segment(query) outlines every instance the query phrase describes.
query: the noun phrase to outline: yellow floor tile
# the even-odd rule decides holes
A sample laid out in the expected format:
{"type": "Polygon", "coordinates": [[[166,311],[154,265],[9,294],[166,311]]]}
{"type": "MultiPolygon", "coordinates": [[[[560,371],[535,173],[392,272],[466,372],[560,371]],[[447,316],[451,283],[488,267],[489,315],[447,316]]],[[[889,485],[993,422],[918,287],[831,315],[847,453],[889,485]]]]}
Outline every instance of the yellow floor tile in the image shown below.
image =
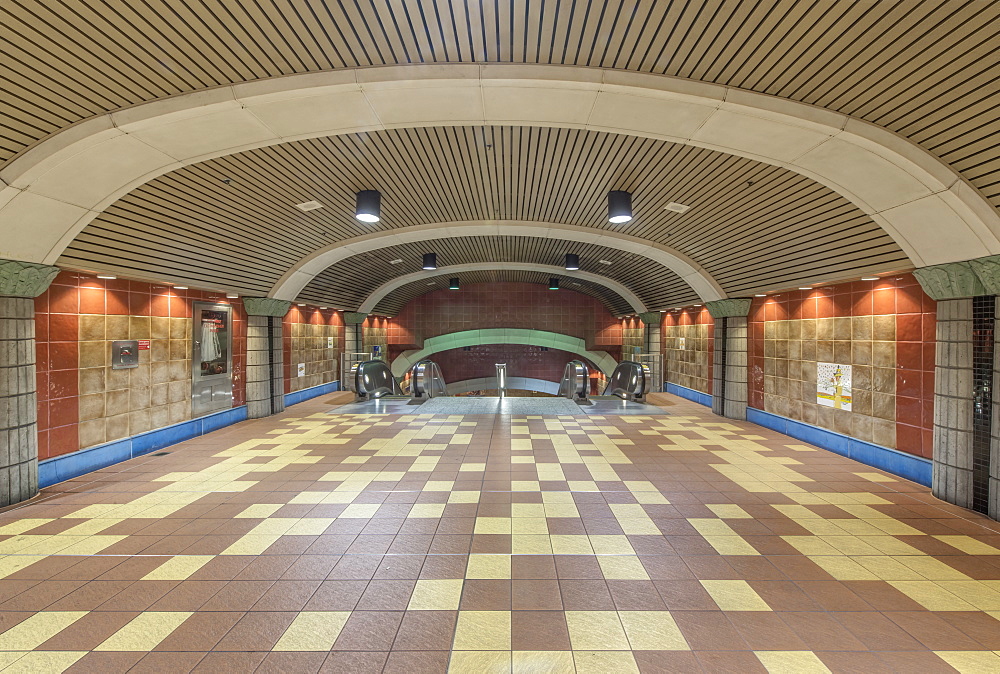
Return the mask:
{"type": "Polygon", "coordinates": [[[513,517],[511,528],[513,534],[548,534],[547,518],[543,517],[513,517]]]}
{"type": "Polygon", "coordinates": [[[423,579],[417,581],[409,600],[407,610],[458,610],[460,602],[464,581],[460,579],[423,579]]]}
{"type": "Polygon", "coordinates": [[[890,585],[931,611],[974,611],[975,607],[951,593],[933,581],[890,581],[890,585]]]}
{"type": "Polygon", "coordinates": [[[351,611],[301,611],[295,618],[271,650],[276,651],[330,651],[351,614],[351,611]]]}
{"type": "Polygon", "coordinates": [[[577,674],[637,674],[639,670],[632,653],[627,651],[582,651],[574,650],[573,655],[577,674]]]}
{"type": "Polygon", "coordinates": [[[424,504],[414,504],[407,515],[407,518],[439,518],[443,515],[446,504],[440,503],[428,503],[424,504]]]}
{"type": "Polygon", "coordinates": [[[853,557],[842,556],[809,556],[810,560],[814,562],[835,579],[841,581],[860,581],[881,580],[864,566],[855,561],[853,557]]]}
{"type": "Polygon", "coordinates": [[[37,613],[0,634],[0,651],[28,651],[32,650],[87,614],[87,611],[48,611],[37,613]]]}
{"type": "Polygon", "coordinates": [[[454,650],[491,651],[504,650],[509,652],[511,645],[511,615],[509,611],[459,611],[453,646],[454,650]]]}
{"type": "Polygon", "coordinates": [[[94,649],[96,651],[150,651],[168,636],[190,616],[191,612],[145,612],[140,614],[94,649]]]}
{"type": "Polygon", "coordinates": [[[497,517],[476,517],[474,534],[511,534],[511,518],[497,517]]]}
{"type": "Polygon", "coordinates": [[[370,518],[375,515],[380,506],[379,504],[350,504],[339,516],[339,518],[370,518]]]}
{"type": "Polygon", "coordinates": [[[567,555],[578,554],[593,555],[594,551],[588,536],[584,535],[560,535],[550,535],[550,537],[553,553],[557,555],[567,555]]]}
{"type": "Polygon", "coordinates": [[[672,616],[668,611],[619,611],[619,617],[624,628],[632,650],[690,650],[688,645],[672,616]]]}
{"type": "Polygon", "coordinates": [[[215,557],[211,555],[191,555],[189,556],[175,556],[169,559],[141,579],[144,580],[172,580],[181,581],[186,579],[215,557]]]}
{"type": "Polygon", "coordinates": [[[620,619],[616,611],[566,611],[565,614],[573,650],[597,651],[606,650],[630,650],[630,645],[620,619]]]}
{"type": "Polygon", "coordinates": [[[994,547],[968,536],[960,535],[936,535],[935,538],[970,555],[1000,555],[1000,550],[994,547]]]}
{"type": "Polygon", "coordinates": [[[744,556],[761,554],[753,546],[740,536],[736,535],[719,536],[711,535],[706,535],[702,537],[721,555],[739,555],[744,556]]]}
{"type": "Polygon", "coordinates": [[[719,607],[722,611],[770,611],[771,609],[767,604],[745,580],[701,580],[701,584],[719,607]]]}
{"type": "Polygon", "coordinates": [[[488,650],[478,651],[460,651],[456,650],[451,653],[448,669],[448,673],[487,674],[509,674],[511,670],[512,653],[508,651],[492,651],[488,650]]]}
{"type": "Polygon", "coordinates": [[[738,519],[752,518],[743,508],[738,505],[734,504],[711,504],[706,506],[719,518],[738,519]]]}
{"type": "Polygon", "coordinates": [[[272,545],[280,539],[281,535],[266,535],[246,534],[224,550],[219,554],[226,555],[260,555],[272,545]]]}
{"type": "Polygon", "coordinates": [[[755,655],[770,674],[816,674],[831,673],[828,667],[811,651],[756,651],[755,655]]]}
{"type": "Polygon", "coordinates": [[[575,674],[575,668],[572,651],[515,651],[512,653],[511,670],[512,674],[575,674]]]}
{"type": "Polygon", "coordinates": [[[509,579],[511,576],[511,560],[509,555],[475,554],[470,555],[465,577],[468,579],[509,579]]]}
{"type": "Polygon", "coordinates": [[[449,494],[448,503],[478,503],[480,498],[480,491],[453,491],[449,494]]]}
{"type": "Polygon", "coordinates": [[[627,555],[602,555],[597,558],[605,579],[612,580],[649,580],[649,577],[638,557],[627,555]]]}
{"type": "Polygon", "coordinates": [[[994,674],[1000,670],[1000,653],[987,651],[933,651],[936,655],[962,674],[994,674]]]}
{"type": "Polygon", "coordinates": [[[25,654],[10,665],[3,669],[4,673],[21,674],[57,674],[66,670],[88,653],[84,651],[33,651],[25,654]]]}
{"type": "Polygon", "coordinates": [[[594,554],[603,555],[619,555],[621,554],[634,555],[635,551],[626,536],[622,535],[590,535],[589,540],[590,544],[594,550],[594,554]]]}
{"type": "Polygon", "coordinates": [[[544,518],[544,508],[543,504],[537,503],[515,503],[511,504],[511,518],[544,518]]]}
{"type": "Polygon", "coordinates": [[[268,518],[283,506],[283,504],[252,504],[241,512],[234,516],[237,518],[268,518]]]}
{"type": "Polygon", "coordinates": [[[512,536],[512,554],[542,554],[549,555],[553,554],[551,545],[548,534],[516,534],[512,536]]]}

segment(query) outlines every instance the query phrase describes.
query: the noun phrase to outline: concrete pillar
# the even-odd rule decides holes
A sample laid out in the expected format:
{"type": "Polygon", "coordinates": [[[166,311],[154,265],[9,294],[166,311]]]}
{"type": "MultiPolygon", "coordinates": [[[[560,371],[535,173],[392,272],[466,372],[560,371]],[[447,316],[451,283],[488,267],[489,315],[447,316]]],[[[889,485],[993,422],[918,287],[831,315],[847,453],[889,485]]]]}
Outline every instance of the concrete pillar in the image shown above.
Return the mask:
{"type": "Polygon", "coordinates": [[[746,414],[748,399],[748,322],[747,318],[751,303],[751,299],[727,299],[705,303],[714,320],[714,344],[712,405],[714,413],[733,419],[746,419],[746,414]]]}
{"type": "MultiPolygon", "coordinates": [[[[989,501],[988,514],[992,519],[1000,520],[1000,395],[994,394],[992,402],[992,420],[990,457],[989,501]]],[[[1000,382],[1000,297],[996,297],[995,301],[994,338],[994,358],[993,379],[994,385],[1000,382]]]]}
{"type": "Polygon", "coordinates": [[[269,298],[244,298],[244,306],[248,314],[247,333],[246,398],[248,418],[262,418],[284,410],[284,372],[282,334],[282,319],[291,306],[291,302],[269,298]]]}
{"type": "Polygon", "coordinates": [[[35,349],[34,298],[46,290],[59,271],[57,267],[0,259],[0,506],[10,505],[32,498],[38,491],[38,478],[37,473],[38,451],[35,349]]]}
{"type": "Polygon", "coordinates": [[[653,374],[654,382],[653,391],[659,392],[663,391],[664,376],[663,369],[662,338],[661,322],[663,314],[659,312],[645,312],[638,315],[644,326],[644,344],[642,353],[655,355],[655,370],[653,374]]]}
{"type": "Polygon", "coordinates": [[[934,440],[932,490],[935,496],[951,503],[1000,518],[1000,434],[997,405],[993,395],[994,382],[998,381],[997,316],[997,297],[1000,293],[1000,255],[918,269],[914,273],[926,293],[937,302],[937,318],[934,414],[934,440]]]}

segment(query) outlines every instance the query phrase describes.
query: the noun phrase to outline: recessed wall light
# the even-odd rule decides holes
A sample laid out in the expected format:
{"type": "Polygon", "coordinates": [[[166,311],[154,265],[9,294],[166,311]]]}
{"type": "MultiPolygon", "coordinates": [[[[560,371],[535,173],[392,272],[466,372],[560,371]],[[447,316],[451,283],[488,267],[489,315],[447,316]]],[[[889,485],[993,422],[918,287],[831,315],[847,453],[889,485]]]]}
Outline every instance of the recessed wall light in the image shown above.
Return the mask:
{"type": "Polygon", "coordinates": [[[298,204],[296,204],[295,207],[304,212],[306,212],[318,209],[323,208],[323,204],[315,200],[305,202],[298,204]]]}
{"type": "Polygon", "coordinates": [[[227,298],[234,299],[239,297],[240,296],[236,293],[227,293],[226,296],[227,298]]]}
{"type": "Polygon", "coordinates": [[[173,289],[178,290],[186,290],[189,288],[186,286],[173,286],[173,289]]]}
{"type": "Polygon", "coordinates": [[[755,297],[764,297],[767,295],[765,294],[755,294],[755,297]]]}
{"type": "Polygon", "coordinates": [[[665,208],[665,210],[678,213],[684,213],[690,209],[690,206],[685,205],[675,202],[669,202],[665,208]]]}
{"type": "Polygon", "coordinates": [[[300,307],[305,307],[306,305],[307,304],[300,303],[296,305],[300,307]]]}
{"type": "Polygon", "coordinates": [[[810,287],[800,287],[797,289],[802,290],[811,290],[814,288],[810,287]]]}
{"type": "Polygon", "coordinates": [[[321,305],[320,310],[328,310],[329,308],[330,307],[322,306],[321,305]]]}
{"type": "Polygon", "coordinates": [[[881,280],[880,277],[862,277],[861,280],[864,281],[876,281],[881,280]]]}
{"type": "Polygon", "coordinates": [[[117,278],[115,275],[105,274],[97,274],[96,277],[100,279],[104,279],[113,280],[117,278]]]}

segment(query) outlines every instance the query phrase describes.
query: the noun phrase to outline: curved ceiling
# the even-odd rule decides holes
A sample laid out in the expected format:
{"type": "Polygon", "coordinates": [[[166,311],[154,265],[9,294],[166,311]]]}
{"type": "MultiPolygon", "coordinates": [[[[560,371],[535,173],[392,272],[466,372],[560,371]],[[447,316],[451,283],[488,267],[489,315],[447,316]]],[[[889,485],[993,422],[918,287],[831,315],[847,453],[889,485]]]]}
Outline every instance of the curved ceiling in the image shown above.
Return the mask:
{"type": "MultiPolygon", "coordinates": [[[[394,316],[411,301],[425,294],[448,288],[448,281],[453,274],[449,272],[438,274],[429,271],[426,278],[404,284],[380,300],[369,313],[377,315],[394,316]]],[[[627,300],[607,286],[567,275],[559,277],[561,289],[581,293],[598,299],[612,315],[617,316],[632,314],[636,312],[627,300]]],[[[539,284],[547,284],[551,273],[520,270],[486,269],[485,270],[469,271],[458,274],[463,289],[475,284],[509,282],[539,284]]]]}
{"type": "MultiPolygon", "coordinates": [[[[356,308],[378,288],[389,280],[420,271],[423,252],[436,252],[438,267],[482,263],[525,263],[563,268],[565,253],[579,254],[581,270],[604,277],[634,291],[647,308],[661,308],[698,301],[698,296],[684,281],[669,269],[647,258],[597,245],[554,239],[517,236],[468,236],[392,246],[352,256],[330,267],[308,284],[299,297],[311,302],[322,301],[337,306],[356,308]],[[390,264],[391,260],[403,260],[397,264],[390,264]],[[601,260],[613,263],[602,265],[601,260]]],[[[611,312],[617,315],[636,312],[629,302],[624,299],[611,312]]],[[[545,283],[552,274],[547,271],[539,275],[539,283],[545,283]]],[[[572,276],[570,272],[562,271],[559,275],[572,276]]]]}
{"type": "MultiPolygon", "coordinates": [[[[85,228],[58,261],[62,265],[263,295],[297,262],[333,242],[408,226],[455,221],[542,220],[620,232],[672,247],[700,264],[730,296],[910,267],[907,256],[874,221],[834,191],[790,170],[720,152],[657,140],[585,130],[536,127],[463,127],[398,129],[289,142],[205,161],[168,173],[132,191],[85,228]],[[375,187],[383,193],[382,222],[365,226],[353,218],[353,193],[375,187]],[[625,226],[607,223],[605,198],[609,188],[633,191],[636,218],[625,226]],[[303,214],[293,205],[316,198],[326,207],[303,214]],[[682,215],[663,209],[672,200],[692,207],[682,215]]],[[[358,277],[337,273],[338,263],[324,288],[331,296],[307,295],[323,303],[338,305],[336,292],[350,292],[358,277]]],[[[625,284],[638,293],[635,283],[660,285],[663,279],[649,274],[625,284]]],[[[652,307],[681,303],[668,295],[646,304],[652,307]]]]}
{"type": "Polygon", "coordinates": [[[1000,160],[995,139],[1000,135],[1000,118],[996,115],[995,54],[1000,48],[998,3],[943,0],[889,0],[849,3],[826,0],[791,0],[611,2],[459,3],[441,0],[423,3],[302,3],[295,0],[260,0],[249,4],[216,0],[158,0],[110,5],[94,0],[8,0],[0,6],[0,48],[5,94],[0,100],[0,161],[5,161],[42,138],[85,118],[145,101],[216,86],[288,74],[381,64],[444,62],[548,63],[592,66],[673,75],[737,87],[817,105],[872,122],[906,136],[956,168],[996,205],[1000,205],[1000,160]]]}

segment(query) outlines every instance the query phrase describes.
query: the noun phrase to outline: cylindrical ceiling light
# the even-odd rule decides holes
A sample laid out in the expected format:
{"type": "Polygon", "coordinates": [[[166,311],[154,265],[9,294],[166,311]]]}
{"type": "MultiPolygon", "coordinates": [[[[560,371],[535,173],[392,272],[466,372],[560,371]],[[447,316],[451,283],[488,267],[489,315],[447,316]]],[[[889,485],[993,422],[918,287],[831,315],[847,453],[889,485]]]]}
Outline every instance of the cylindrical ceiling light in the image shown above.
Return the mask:
{"type": "Polygon", "coordinates": [[[549,290],[559,290],[559,279],[556,277],[550,277],[549,282],[549,290]]]}
{"type": "Polygon", "coordinates": [[[437,270],[436,253],[424,253],[423,255],[422,270],[437,270]]]}
{"type": "Polygon", "coordinates": [[[449,279],[449,289],[454,290],[459,290],[460,288],[459,278],[455,277],[449,279]]]}
{"type": "Polygon", "coordinates": [[[380,193],[375,190],[364,190],[357,193],[356,204],[356,213],[355,217],[360,221],[368,223],[380,222],[380,193]]]}
{"type": "Polygon", "coordinates": [[[579,256],[576,254],[565,254],[565,269],[571,271],[575,271],[580,269],[579,260],[579,256]]]}
{"type": "Polygon", "coordinates": [[[633,218],[631,196],[630,192],[620,191],[611,191],[608,195],[609,223],[619,224],[628,222],[633,218]]]}

